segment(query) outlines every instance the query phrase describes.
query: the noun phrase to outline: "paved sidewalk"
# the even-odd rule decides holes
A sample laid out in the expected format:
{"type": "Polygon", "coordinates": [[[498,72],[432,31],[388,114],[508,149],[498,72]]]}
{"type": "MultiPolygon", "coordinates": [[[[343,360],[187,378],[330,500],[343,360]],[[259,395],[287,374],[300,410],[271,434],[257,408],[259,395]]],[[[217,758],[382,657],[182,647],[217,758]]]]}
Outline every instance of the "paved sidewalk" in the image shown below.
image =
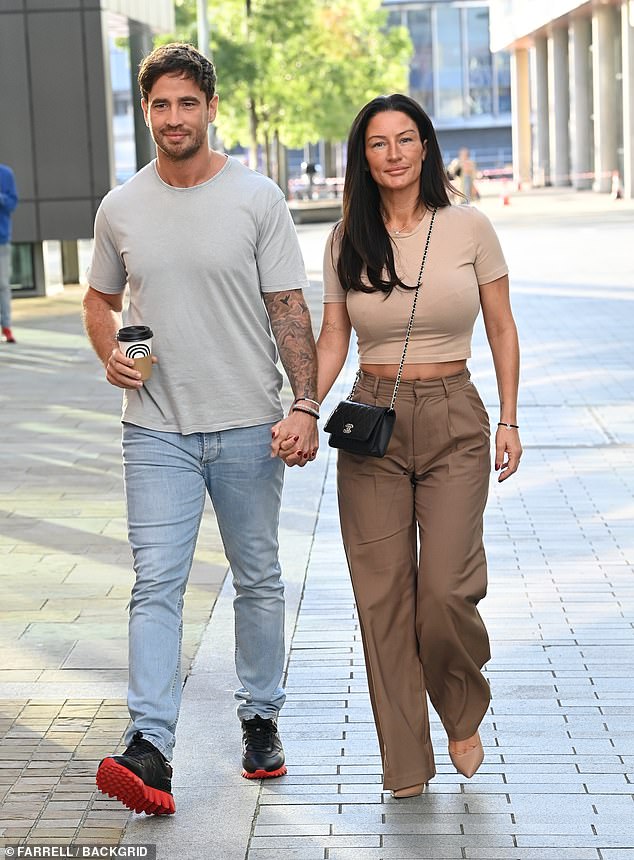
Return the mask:
{"type": "MultiPolygon", "coordinates": [[[[439,773],[424,797],[396,802],[381,790],[379,757],[369,708],[357,621],[339,540],[334,487],[334,459],[326,448],[307,469],[289,471],[284,500],[282,550],[288,586],[289,700],[280,722],[289,764],[288,777],[255,785],[238,777],[239,728],[233,712],[231,595],[212,519],[208,515],[188,596],[188,664],[198,652],[185,688],[175,765],[176,816],[166,819],[130,816],[93,792],[94,766],[104,751],[111,751],[125,729],[125,608],[132,576],[123,525],[116,411],[119,397],[102,382],[78,327],[76,290],[56,300],[15,302],[17,351],[0,350],[0,403],[3,414],[0,480],[0,645],[0,841],[157,843],[159,858],[218,858],[222,860],[431,860],[435,858],[621,860],[634,858],[634,682],[634,461],[634,370],[631,350],[634,325],[634,271],[630,254],[634,207],[594,196],[545,193],[512,197],[510,208],[483,201],[498,227],[512,270],[514,305],[523,341],[522,434],[526,452],[520,474],[501,488],[494,483],[485,525],[491,585],[482,609],[492,637],[493,658],[487,669],[494,698],[482,732],[488,758],[478,776],[467,782],[451,770],[440,725],[432,723],[439,773]]],[[[494,419],[496,383],[479,326],[470,368],[494,419]]],[[[310,272],[317,279],[325,226],[299,228],[310,272]]],[[[333,405],[346,383],[343,379],[329,401],[333,405]]],[[[317,284],[310,299],[318,307],[317,284]]]]}

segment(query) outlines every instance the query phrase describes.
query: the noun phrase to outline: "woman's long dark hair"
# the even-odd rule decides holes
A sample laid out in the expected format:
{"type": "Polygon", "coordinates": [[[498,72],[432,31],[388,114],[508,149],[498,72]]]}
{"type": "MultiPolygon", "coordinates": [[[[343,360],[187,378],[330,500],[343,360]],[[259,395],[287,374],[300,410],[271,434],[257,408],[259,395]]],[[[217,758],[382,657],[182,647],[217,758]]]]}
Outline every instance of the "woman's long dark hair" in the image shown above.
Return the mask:
{"type": "Polygon", "coordinates": [[[403,94],[376,97],[363,107],[353,122],[348,139],[347,163],[343,195],[343,219],[336,229],[341,239],[337,268],[339,280],[344,289],[371,292],[379,290],[389,294],[395,286],[407,287],[396,274],[392,243],[383,220],[379,190],[368,168],[365,152],[367,126],[374,115],[386,111],[398,111],[406,114],[415,122],[421,141],[427,141],[427,149],[420,176],[420,204],[427,209],[439,208],[451,205],[449,197],[451,186],[447,177],[436,134],[430,119],[417,102],[403,94]],[[370,285],[361,281],[364,270],[370,285]]]}

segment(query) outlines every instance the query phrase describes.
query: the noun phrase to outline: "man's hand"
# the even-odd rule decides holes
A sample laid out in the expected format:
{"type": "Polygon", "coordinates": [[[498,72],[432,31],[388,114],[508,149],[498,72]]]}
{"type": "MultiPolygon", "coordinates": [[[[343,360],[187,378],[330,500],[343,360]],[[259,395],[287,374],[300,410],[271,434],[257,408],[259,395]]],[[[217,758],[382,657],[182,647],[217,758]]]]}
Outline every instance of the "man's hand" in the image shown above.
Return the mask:
{"type": "Polygon", "coordinates": [[[272,427],[272,451],[271,456],[279,456],[290,467],[296,465],[303,466],[309,461],[315,459],[319,444],[317,421],[314,417],[301,412],[291,412],[288,416],[272,427]]]}
{"type": "MultiPolygon", "coordinates": [[[[142,388],[144,383],[141,378],[141,373],[134,368],[134,360],[125,356],[118,347],[115,347],[108,358],[106,365],[106,378],[109,383],[120,388],[132,390],[142,388]]],[[[152,363],[155,364],[159,361],[156,356],[152,356],[152,363]]]]}

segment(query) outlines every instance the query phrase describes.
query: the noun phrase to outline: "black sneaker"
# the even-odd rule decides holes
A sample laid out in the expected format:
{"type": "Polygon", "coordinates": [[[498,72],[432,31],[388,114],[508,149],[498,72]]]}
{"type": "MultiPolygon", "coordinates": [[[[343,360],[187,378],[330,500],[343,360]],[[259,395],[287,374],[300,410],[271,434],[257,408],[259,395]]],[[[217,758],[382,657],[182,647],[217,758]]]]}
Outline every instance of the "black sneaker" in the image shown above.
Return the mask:
{"type": "Polygon", "coordinates": [[[276,723],[271,719],[264,719],[258,715],[251,719],[242,720],[243,742],[242,764],[243,768],[242,776],[248,779],[272,778],[285,775],[287,771],[283,747],[278,732],[276,723]]]}
{"type": "Polygon", "coordinates": [[[171,789],[172,768],[157,748],[143,737],[142,732],[138,731],[134,734],[132,742],[123,754],[107,757],[101,761],[96,776],[96,783],[99,790],[110,797],[115,797],[128,808],[138,813],[163,815],[175,813],[175,804],[171,789]]]}

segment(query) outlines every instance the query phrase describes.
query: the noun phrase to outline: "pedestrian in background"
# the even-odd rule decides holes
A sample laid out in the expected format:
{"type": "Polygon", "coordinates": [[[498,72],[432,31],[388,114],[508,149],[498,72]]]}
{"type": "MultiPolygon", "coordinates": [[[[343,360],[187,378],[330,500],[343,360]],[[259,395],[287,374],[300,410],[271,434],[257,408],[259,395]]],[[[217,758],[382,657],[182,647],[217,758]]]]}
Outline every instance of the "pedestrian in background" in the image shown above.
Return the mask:
{"type": "MultiPolygon", "coordinates": [[[[481,308],[497,377],[501,413],[495,438],[495,468],[503,482],[517,470],[521,454],[516,412],[519,368],[518,338],[509,300],[508,270],[496,235],[487,217],[475,208],[450,205],[450,188],[433,125],[419,105],[407,96],[398,94],[371,100],[356,117],[349,136],[342,219],[329,236],[324,257],[324,315],[318,342],[318,399],[325,397],[345,363],[352,327],[357,335],[360,369],[352,400],[388,407],[394,389],[416,286],[426,254],[420,292],[395,407],[396,425],[383,459],[338,451],[338,495],[341,529],[360,621],[370,694],[382,758],[385,787],[398,798],[419,795],[435,773],[426,700],[427,693],[447,732],[449,755],[459,773],[471,778],[485,757],[478,729],[488,707],[491,692],[481,670],[490,657],[488,634],[476,606],[486,593],[487,573],[482,534],[490,471],[489,419],[466,367],[475,320],[481,308]]],[[[274,447],[290,466],[299,461],[295,444],[287,436],[274,447]]]]}
{"type": "Polygon", "coordinates": [[[309,312],[302,293],[307,281],[298,240],[283,193],[272,181],[208,146],[207,125],[216,118],[215,67],[192,46],[172,43],[154,50],[141,64],[139,78],[144,114],[157,148],[157,158],[104,198],[96,216],[94,249],[84,307],[86,329],[111,384],[123,388],[123,458],[129,534],[136,576],[130,605],[128,702],[132,723],[125,736],[126,752],[103,759],[97,773],[97,787],[135,811],[160,814],[174,813],[170,767],[181,697],[181,645],[183,600],[207,492],[212,500],[235,588],[236,670],[242,686],[236,693],[243,735],[242,775],[248,778],[278,777],[287,772],[276,720],[284,701],[284,599],[278,555],[278,526],[284,464],[271,456],[271,426],[283,416],[280,400],[282,377],[276,363],[278,349],[297,401],[280,426],[309,460],[317,450],[316,357],[309,312]],[[151,327],[156,364],[147,382],[115,344],[126,282],[130,291],[129,323],[151,327]]]}
{"type": "Polygon", "coordinates": [[[3,340],[8,343],[16,343],[12,332],[11,323],[11,240],[12,214],[18,204],[18,196],[13,171],[6,165],[0,163],[0,324],[3,340]]]}
{"type": "Polygon", "coordinates": [[[462,202],[469,203],[474,200],[479,200],[480,196],[476,186],[475,181],[477,170],[475,162],[470,157],[470,153],[468,148],[461,148],[457,157],[451,161],[447,169],[448,177],[454,186],[461,194],[463,198],[462,202]]]}

